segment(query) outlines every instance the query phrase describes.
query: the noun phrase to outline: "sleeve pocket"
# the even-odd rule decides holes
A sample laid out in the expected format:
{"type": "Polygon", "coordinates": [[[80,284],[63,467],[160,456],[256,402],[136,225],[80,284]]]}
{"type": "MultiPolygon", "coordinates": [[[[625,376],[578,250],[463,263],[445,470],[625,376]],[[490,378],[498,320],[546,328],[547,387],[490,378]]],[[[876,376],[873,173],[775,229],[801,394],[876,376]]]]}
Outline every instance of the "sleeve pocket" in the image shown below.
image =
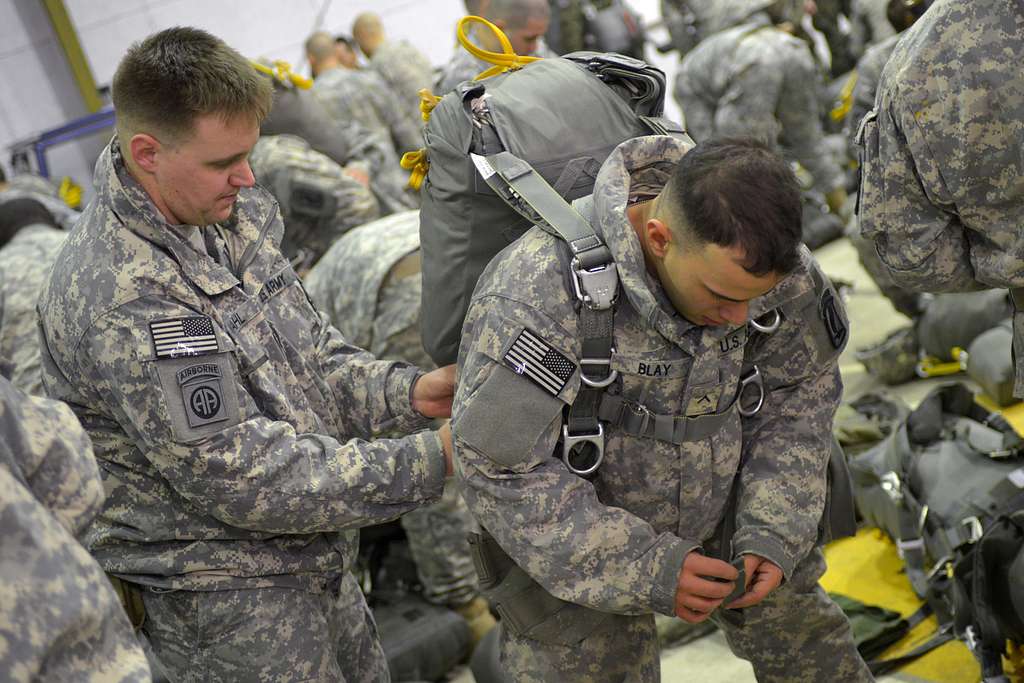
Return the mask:
{"type": "Polygon", "coordinates": [[[241,419],[236,380],[230,351],[205,356],[176,358],[156,361],[152,365],[160,385],[174,441],[181,443],[195,442],[239,423],[241,419]]]}
{"type": "Polygon", "coordinates": [[[503,366],[494,364],[491,372],[461,410],[451,426],[459,441],[498,464],[509,468],[529,462],[538,441],[549,429],[556,419],[560,420],[564,403],[559,399],[543,391],[526,379],[503,366]]]}

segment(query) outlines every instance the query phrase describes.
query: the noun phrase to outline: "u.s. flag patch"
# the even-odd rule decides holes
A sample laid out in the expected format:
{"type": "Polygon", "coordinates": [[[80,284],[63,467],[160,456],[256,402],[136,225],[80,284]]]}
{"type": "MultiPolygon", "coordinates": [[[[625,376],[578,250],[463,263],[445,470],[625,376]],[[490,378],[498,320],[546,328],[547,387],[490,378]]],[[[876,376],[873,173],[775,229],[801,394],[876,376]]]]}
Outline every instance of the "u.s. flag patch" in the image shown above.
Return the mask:
{"type": "Polygon", "coordinates": [[[212,321],[205,315],[150,321],[149,326],[155,354],[157,358],[173,358],[203,355],[217,352],[219,348],[212,321]]]}
{"type": "Polygon", "coordinates": [[[528,378],[553,395],[558,395],[575,372],[577,366],[571,360],[551,347],[538,336],[525,328],[505,353],[504,360],[515,372],[528,378]]]}

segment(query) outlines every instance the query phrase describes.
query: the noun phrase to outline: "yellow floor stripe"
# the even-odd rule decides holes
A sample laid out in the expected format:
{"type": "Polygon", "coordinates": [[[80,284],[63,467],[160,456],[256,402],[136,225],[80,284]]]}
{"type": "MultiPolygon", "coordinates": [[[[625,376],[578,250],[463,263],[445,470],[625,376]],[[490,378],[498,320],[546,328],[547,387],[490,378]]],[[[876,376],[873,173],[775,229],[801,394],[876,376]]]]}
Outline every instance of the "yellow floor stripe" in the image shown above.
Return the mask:
{"type": "MultiPolygon", "coordinates": [[[[824,549],[829,568],[820,581],[825,590],[849,596],[865,603],[882,606],[908,617],[922,605],[902,570],[903,564],[897,553],[895,545],[877,529],[863,529],[855,537],[836,541],[824,549]]],[[[980,680],[980,673],[976,660],[962,643],[955,641],[946,644],[901,669],[899,673],[906,673],[934,683],[962,683],[980,680]]],[[[938,626],[933,616],[916,627],[902,640],[883,654],[886,658],[902,654],[927,641],[938,626]]]]}

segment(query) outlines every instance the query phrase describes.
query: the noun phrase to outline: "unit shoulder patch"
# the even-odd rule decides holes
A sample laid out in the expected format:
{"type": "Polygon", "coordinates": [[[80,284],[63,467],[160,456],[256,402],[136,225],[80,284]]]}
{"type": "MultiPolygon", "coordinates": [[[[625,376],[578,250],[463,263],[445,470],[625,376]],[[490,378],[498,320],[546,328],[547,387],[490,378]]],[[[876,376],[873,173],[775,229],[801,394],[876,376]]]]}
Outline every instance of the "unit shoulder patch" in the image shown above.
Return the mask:
{"type": "Polygon", "coordinates": [[[523,329],[504,354],[503,359],[504,363],[518,374],[528,378],[547,392],[556,396],[561,392],[575,372],[577,365],[568,357],[553,348],[540,337],[527,329],[523,329]]]}
{"type": "Polygon", "coordinates": [[[187,356],[197,356],[219,352],[219,347],[213,324],[208,316],[188,316],[182,317],[149,321],[149,328],[154,351],[156,358],[175,358],[187,356]]]}
{"type": "Polygon", "coordinates": [[[820,314],[825,324],[829,339],[834,348],[839,349],[845,344],[848,336],[848,328],[839,310],[833,293],[831,289],[825,289],[821,297],[820,309],[820,314]]]}

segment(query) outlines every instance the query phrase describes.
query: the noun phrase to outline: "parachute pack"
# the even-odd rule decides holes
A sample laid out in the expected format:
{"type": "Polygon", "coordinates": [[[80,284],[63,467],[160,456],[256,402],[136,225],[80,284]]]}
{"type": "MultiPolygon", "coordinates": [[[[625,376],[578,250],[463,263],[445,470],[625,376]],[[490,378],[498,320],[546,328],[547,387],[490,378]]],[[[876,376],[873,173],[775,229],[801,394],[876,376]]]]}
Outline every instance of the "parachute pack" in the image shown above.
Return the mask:
{"type": "Polygon", "coordinates": [[[639,60],[615,54],[580,52],[557,58],[539,60],[481,81],[467,81],[443,97],[432,111],[424,135],[429,166],[421,190],[421,229],[423,291],[432,293],[422,301],[421,327],[425,348],[439,366],[456,361],[462,325],[477,280],[492,257],[531,228],[531,223],[513,210],[481,179],[469,154],[489,156],[505,150],[524,160],[567,201],[591,194],[599,167],[617,145],[630,138],[655,134],[686,135],[681,126],[662,118],[665,90],[664,73],[639,60]]]}
{"type": "Polygon", "coordinates": [[[966,385],[956,383],[937,388],[884,440],[849,461],[858,511],[865,522],[879,527],[896,542],[912,585],[938,617],[940,628],[932,644],[940,643],[954,635],[965,642],[980,662],[984,680],[1000,680],[1007,642],[1024,643],[1024,501],[1024,441],[1002,416],[979,405],[966,385]]]}

